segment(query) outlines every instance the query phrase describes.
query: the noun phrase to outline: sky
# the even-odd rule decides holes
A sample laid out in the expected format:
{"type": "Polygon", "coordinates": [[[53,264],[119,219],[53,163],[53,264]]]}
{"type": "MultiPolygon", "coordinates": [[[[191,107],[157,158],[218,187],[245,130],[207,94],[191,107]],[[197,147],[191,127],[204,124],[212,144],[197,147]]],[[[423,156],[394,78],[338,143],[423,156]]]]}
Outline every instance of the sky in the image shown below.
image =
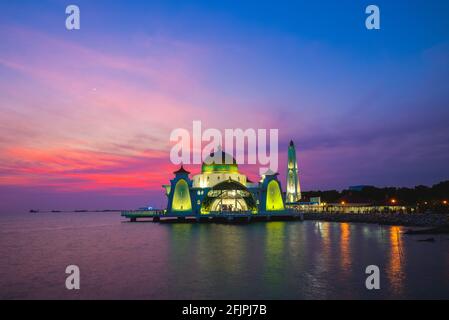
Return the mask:
{"type": "MultiPolygon", "coordinates": [[[[400,186],[431,185],[449,177],[449,1],[231,1],[161,1],[75,0],[71,2],[55,0],[25,1],[0,1],[0,213],[35,209],[121,209],[145,206],[165,207],[162,185],[169,181],[177,167],[170,162],[170,132],[177,127],[191,130],[193,120],[200,120],[204,128],[279,129],[279,170],[281,182],[285,185],[287,143],[292,139],[296,145],[302,190],[342,189],[352,185],[400,186]],[[81,30],[65,29],[65,7],[75,3],[81,11],[81,30]],[[374,3],[380,8],[381,30],[367,30],[365,8],[374,3]]],[[[257,181],[258,165],[245,165],[240,169],[257,181]]],[[[186,165],[192,173],[199,173],[200,165],[186,165]]]]}

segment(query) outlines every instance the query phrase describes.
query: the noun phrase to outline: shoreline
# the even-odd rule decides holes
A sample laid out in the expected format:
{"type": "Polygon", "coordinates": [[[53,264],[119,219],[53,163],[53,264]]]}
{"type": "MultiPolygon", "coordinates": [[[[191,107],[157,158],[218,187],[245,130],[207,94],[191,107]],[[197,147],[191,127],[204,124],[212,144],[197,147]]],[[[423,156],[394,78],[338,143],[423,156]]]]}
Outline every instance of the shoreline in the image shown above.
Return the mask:
{"type": "Polygon", "coordinates": [[[436,228],[449,226],[449,214],[437,214],[433,213],[419,214],[389,213],[376,213],[358,214],[336,213],[304,213],[304,220],[313,220],[333,222],[367,223],[385,225],[394,225],[412,227],[419,227],[436,228]]]}

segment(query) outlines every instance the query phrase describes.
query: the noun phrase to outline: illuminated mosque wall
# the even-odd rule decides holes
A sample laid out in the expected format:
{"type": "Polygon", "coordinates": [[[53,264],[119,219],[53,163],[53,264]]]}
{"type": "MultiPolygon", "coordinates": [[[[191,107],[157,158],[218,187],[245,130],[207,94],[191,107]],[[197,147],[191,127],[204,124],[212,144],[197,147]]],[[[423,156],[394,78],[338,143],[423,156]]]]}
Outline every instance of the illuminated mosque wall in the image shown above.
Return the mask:
{"type": "Polygon", "coordinates": [[[282,192],[278,181],[276,180],[271,180],[268,184],[266,192],[266,197],[265,210],[268,211],[276,211],[283,210],[285,209],[284,204],[284,202],[282,196],[282,192]]]}
{"type": "Polygon", "coordinates": [[[168,203],[167,210],[168,212],[179,213],[192,213],[192,208],[191,187],[192,185],[189,176],[190,172],[186,171],[182,166],[178,171],[174,172],[175,178],[171,182],[170,186],[164,186],[166,190],[167,195],[170,200],[168,203]]]}
{"type": "Polygon", "coordinates": [[[189,212],[192,210],[192,206],[191,202],[190,193],[189,187],[185,179],[180,179],[176,184],[174,191],[173,199],[172,204],[172,211],[179,212],[189,212]]]}

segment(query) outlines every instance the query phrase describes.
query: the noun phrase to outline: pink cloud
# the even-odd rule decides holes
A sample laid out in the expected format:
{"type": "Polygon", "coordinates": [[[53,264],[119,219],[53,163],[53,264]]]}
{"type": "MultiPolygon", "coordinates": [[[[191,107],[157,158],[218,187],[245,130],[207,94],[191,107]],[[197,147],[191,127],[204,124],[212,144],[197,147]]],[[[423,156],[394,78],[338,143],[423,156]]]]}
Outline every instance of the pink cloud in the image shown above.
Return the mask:
{"type": "Polygon", "coordinates": [[[207,83],[203,83],[201,59],[209,53],[207,48],[162,38],[152,39],[143,37],[134,40],[141,53],[124,55],[116,51],[89,48],[66,39],[51,37],[41,32],[15,27],[0,31],[0,37],[9,43],[13,51],[0,53],[0,68],[4,68],[9,76],[0,80],[0,84],[5,94],[0,103],[3,119],[0,128],[0,184],[6,186],[50,187],[60,191],[118,190],[147,189],[162,191],[161,185],[168,182],[174,169],[169,160],[169,134],[174,128],[181,127],[189,130],[193,120],[201,119],[205,128],[276,128],[274,115],[262,111],[254,113],[254,106],[247,110],[240,97],[224,96],[211,90],[207,83]]]}

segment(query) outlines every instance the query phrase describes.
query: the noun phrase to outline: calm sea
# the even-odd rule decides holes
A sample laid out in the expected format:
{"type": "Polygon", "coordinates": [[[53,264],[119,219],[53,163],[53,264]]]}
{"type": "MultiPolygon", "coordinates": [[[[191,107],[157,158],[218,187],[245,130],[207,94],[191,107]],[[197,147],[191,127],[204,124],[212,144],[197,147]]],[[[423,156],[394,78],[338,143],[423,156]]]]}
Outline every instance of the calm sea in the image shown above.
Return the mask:
{"type": "Polygon", "coordinates": [[[393,298],[449,298],[449,235],[435,236],[435,243],[416,241],[428,237],[403,235],[404,228],[361,224],[314,222],[274,222],[243,225],[209,224],[174,224],[128,223],[116,213],[68,213],[32,214],[0,215],[0,298],[5,299],[183,299],[345,299],[359,298],[368,299],[393,298]],[[81,288],[78,292],[65,289],[65,270],[68,265],[78,265],[81,273],[81,288]],[[380,269],[380,290],[368,291],[365,287],[365,267],[376,264],[380,269]]]}

